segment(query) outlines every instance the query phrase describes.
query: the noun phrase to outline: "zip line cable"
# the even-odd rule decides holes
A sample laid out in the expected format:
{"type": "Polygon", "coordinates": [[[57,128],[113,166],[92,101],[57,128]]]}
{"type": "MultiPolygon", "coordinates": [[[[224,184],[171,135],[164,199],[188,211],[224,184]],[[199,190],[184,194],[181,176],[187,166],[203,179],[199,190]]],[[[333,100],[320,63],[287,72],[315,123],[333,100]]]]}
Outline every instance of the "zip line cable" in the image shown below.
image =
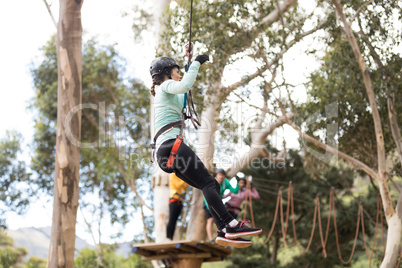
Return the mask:
{"type": "MultiPolygon", "coordinates": [[[[191,90],[190,90],[184,94],[183,113],[183,121],[187,119],[190,119],[195,129],[198,129],[198,126],[201,126],[198,115],[195,108],[192,95],[191,90]],[[188,105],[187,104],[188,101],[188,105]]],[[[189,50],[188,57],[188,62],[186,68],[186,72],[187,72],[189,68],[191,63],[193,47],[191,42],[192,30],[192,22],[193,4],[193,0],[191,0],[190,13],[190,18],[189,35],[188,52],[189,50]]]]}

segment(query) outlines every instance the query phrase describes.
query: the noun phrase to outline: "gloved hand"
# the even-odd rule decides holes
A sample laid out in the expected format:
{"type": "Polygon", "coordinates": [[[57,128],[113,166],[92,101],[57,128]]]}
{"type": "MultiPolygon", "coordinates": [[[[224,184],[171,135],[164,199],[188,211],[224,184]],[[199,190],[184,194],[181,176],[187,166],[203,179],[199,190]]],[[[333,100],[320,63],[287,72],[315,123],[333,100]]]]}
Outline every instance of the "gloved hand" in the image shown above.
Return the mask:
{"type": "Polygon", "coordinates": [[[195,58],[195,62],[196,61],[200,62],[201,66],[205,61],[209,61],[209,56],[205,54],[203,55],[199,55],[195,58]]]}

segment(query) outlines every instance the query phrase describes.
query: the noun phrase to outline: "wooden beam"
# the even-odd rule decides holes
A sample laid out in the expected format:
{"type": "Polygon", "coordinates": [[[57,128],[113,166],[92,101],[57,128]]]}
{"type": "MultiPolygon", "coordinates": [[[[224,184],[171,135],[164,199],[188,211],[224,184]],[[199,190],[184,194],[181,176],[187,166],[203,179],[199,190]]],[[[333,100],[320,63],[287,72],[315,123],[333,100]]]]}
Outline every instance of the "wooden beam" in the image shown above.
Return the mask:
{"type": "Polygon", "coordinates": [[[178,259],[191,259],[195,258],[199,259],[212,258],[211,253],[181,253],[171,257],[178,259]]]}
{"type": "Polygon", "coordinates": [[[211,252],[213,255],[226,257],[228,255],[232,253],[232,250],[229,248],[218,246],[216,246],[220,248],[216,248],[215,246],[212,246],[205,244],[200,243],[196,245],[196,248],[204,252],[211,252]]]}
{"type": "Polygon", "coordinates": [[[134,253],[144,256],[150,256],[154,254],[150,251],[137,247],[133,247],[132,249],[132,253],[134,253]]]}
{"type": "Polygon", "coordinates": [[[144,261],[149,261],[163,259],[171,259],[171,255],[169,254],[160,254],[162,255],[158,255],[148,256],[150,257],[143,256],[142,259],[144,261]]]}
{"type": "Polygon", "coordinates": [[[177,259],[204,259],[204,260],[212,257],[211,254],[212,253],[181,253],[177,254],[165,254],[149,256],[145,257],[146,256],[142,257],[143,262],[144,261],[147,261],[163,259],[170,259],[168,260],[177,259]]]}
{"type": "Polygon", "coordinates": [[[176,246],[176,248],[187,252],[194,253],[199,252],[199,250],[195,247],[190,246],[182,243],[177,243],[176,246]]]}
{"type": "Polygon", "coordinates": [[[225,258],[221,257],[214,257],[210,258],[204,259],[204,262],[212,262],[221,261],[225,258]]]}

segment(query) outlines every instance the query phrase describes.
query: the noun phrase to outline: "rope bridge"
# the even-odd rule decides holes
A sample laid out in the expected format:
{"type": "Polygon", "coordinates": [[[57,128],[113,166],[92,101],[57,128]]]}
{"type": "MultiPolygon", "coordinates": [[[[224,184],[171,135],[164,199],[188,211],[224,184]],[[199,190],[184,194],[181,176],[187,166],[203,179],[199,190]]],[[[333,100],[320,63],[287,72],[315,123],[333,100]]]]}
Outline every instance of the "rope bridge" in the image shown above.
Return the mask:
{"type": "MultiPolygon", "coordinates": [[[[329,230],[331,219],[333,217],[337,250],[340,261],[344,264],[349,264],[351,261],[354,254],[360,227],[361,226],[364,245],[366,253],[369,259],[370,267],[371,265],[371,261],[376,243],[376,239],[379,222],[380,222],[381,227],[383,250],[385,254],[385,241],[384,234],[383,213],[381,208],[382,204],[380,196],[377,197],[377,210],[373,245],[370,252],[367,244],[364,226],[363,206],[360,204],[358,209],[356,229],[352,251],[348,260],[344,260],[342,256],[338,236],[334,195],[334,188],[330,190],[328,213],[328,218],[326,228],[325,237],[323,234],[323,229],[321,219],[321,215],[320,200],[318,196],[315,199],[313,222],[311,233],[306,249],[303,251],[297,238],[295,223],[293,193],[293,186],[291,181],[289,184],[286,211],[286,217],[284,217],[283,202],[283,196],[282,189],[278,190],[276,206],[272,226],[264,243],[267,243],[271,237],[274,230],[279,213],[284,248],[287,246],[286,235],[288,230],[290,214],[292,223],[293,237],[296,245],[300,253],[303,254],[307,253],[311,245],[314,235],[317,221],[318,222],[319,232],[322,249],[322,254],[325,259],[327,256],[326,246],[328,241],[329,230]]],[[[247,207],[250,206],[250,214],[253,227],[255,227],[251,195],[247,194],[244,207],[244,220],[246,217],[247,211],[247,207]]],[[[247,188],[250,189],[250,183],[247,181],[247,188]]]]}

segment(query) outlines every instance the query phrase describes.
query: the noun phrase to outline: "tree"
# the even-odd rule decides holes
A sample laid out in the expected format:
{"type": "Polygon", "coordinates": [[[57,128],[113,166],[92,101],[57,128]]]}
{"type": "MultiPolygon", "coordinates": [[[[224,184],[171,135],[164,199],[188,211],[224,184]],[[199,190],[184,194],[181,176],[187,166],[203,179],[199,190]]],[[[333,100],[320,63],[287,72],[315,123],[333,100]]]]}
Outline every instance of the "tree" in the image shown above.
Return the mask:
{"type": "Polygon", "coordinates": [[[27,255],[27,251],[26,249],[21,247],[17,248],[14,248],[14,242],[12,238],[6,235],[6,234],[2,227],[0,230],[0,263],[1,267],[13,267],[22,263],[23,261],[23,257],[27,255]]]}
{"type": "Polygon", "coordinates": [[[82,60],[81,41],[82,35],[81,14],[82,0],[60,0],[60,6],[59,19],[57,37],[58,81],[57,114],[57,127],[55,169],[53,213],[51,237],[48,260],[48,267],[73,267],[74,261],[75,237],[75,228],[78,205],[79,193],[79,173],[81,130],[81,113],[80,109],[82,92],[82,60]]]}
{"type": "MultiPolygon", "coordinates": [[[[347,165],[332,166],[325,164],[319,173],[306,168],[306,161],[302,152],[292,149],[286,152],[286,162],[277,165],[265,158],[261,158],[251,163],[246,169],[242,170],[244,174],[252,176],[252,184],[259,191],[261,199],[252,200],[252,210],[256,226],[263,226],[263,232],[261,236],[253,238],[253,246],[246,249],[236,250],[230,258],[232,262],[231,267],[304,267],[308,266],[313,267],[337,267],[339,263],[336,247],[334,224],[330,225],[328,238],[325,248],[327,253],[326,258],[321,254],[323,250],[320,238],[318,223],[316,222],[314,235],[308,251],[304,253],[307,248],[313,226],[315,204],[314,199],[319,196],[323,235],[325,236],[328,217],[329,192],[331,188],[336,190],[336,196],[337,228],[340,247],[344,255],[352,251],[356,226],[356,217],[358,205],[362,204],[368,215],[375,215],[376,205],[372,198],[375,193],[373,189],[368,189],[364,187],[358,191],[352,189],[354,185],[357,174],[347,165]],[[286,241],[282,235],[280,212],[278,211],[275,227],[269,240],[266,239],[271,230],[275,217],[278,194],[282,191],[283,220],[286,225],[287,209],[289,205],[288,192],[291,183],[293,187],[293,196],[295,228],[297,236],[297,245],[294,237],[291,213],[287,222],[286,241]],[[286,242],[286,246],[282,245],[286,242]]],[[[361,234],[353,256],[359,256],[365,253],[361,234]]],[[[366,239],[373,233],[368,221],[365,221],[366,239]]],[[[267,142],[265,146],[272,155],[280,153],[267,142]]],[[[250,216],[251,209],[247,206],[247,216],[250,216]]],[[[352,261],[356,263],[360,260],[355,257],[352,261]]],[[[241,220],[246,208],[239,216],[241,220]]]]}
{"type": "Polygon", "coordinates": [[[34,257],[30,257],[28,261],[25,264],[25,268],[46,268],[47,264],[47,260],[39,257],[33,256],[34,257]]]}
{"type": "MultiPolygon", "coordinates": [[[[91,39],[83,45],[83,97],[82,121],[83,127],[81,131],[82,142],[80,168],[80,178],[81,206],[87,207],[86,211],[94,209],[93,214],[107,209],[110,214],[112,223],[126,224],[130,218],[131,210],[144,206],[152,210],[151,206],[146,204],[153,198],[148,192],[149,185],[140,181],[148,176],[150,151],[147,145],[149,141],[149,136],[143,134],[149,125],[147,121],[149,108],[146,103],[149,99],[148,92],[141,83],[134,79],[125,78],[124,60],[119,56],[113,45],[100,45],[95,39],[91,39]],[[100,207],[94,207],[86,202],[86,195],[95,193],[101,201],[100,207]],[[144,200],[142,196],[150,197],[144,200]]],[[[56,48],[53,37],[42,49],[44,60],[38,65],[31,68],[32,75],[36,89],[36,95],[31,105],[31,109],[35,110],[38,116],[35,120],[35,127],[33,168],[38,175],[36,182],[41,189],[50,192],[49,183],[54,163],[50,160],[55,156],[56,116],[57,83],[56,76],[56,48]]],[[[148,216],[144,216],[144,237],[150,237],[153,223],[148,216]]]]}
{"type": "MultiPolygon", "coordinates": [[[[18,155],[21,151],[22,135],[14,131],[7,131],[5,137],[0,140],[0,189],[1,215],[10,210],[21,214],[26,208],[28,206],[30,197],[33,191],[33,189],[26,184],[31,182],[30,174],[27,170],[25,162],[18,160],[18,155]]],[[[0,225],[5,226],[6,224],[5,219],[0,215],[0,225]]]]}
{"type": "MultiPolygon", "coordinates": [[[[328,104],[328,99],[337,100],[336,94],[341,92],[340,111],[348,116],[342,117],[345,133],[341,133],[340,141],[343,148],[334,148],[333,144],[326,144],[313,136],[302,132],[299,126],[288,120],[287,121],[299,134],[302,138],[327,152],[335,155],[352,164],[366,173],[378,183],[383,203],[385,213],[389,228],[386,254],[381,267],[392,267],[396,265],[400,240],[391,234],[402,233],[400,217],[402,206],[400,193],[395,210],[393,206],[392,196],[388,184],[391,179],[386,162],[387,148],[392,148],[391,143],[385,139],[392,137],[395,143],[399,142],[398,133],[392,128],[392,134],[383,131],[382,123],[387,113],[381,105],[387,103],[387,96],[391,95],[386,88],[399,82],[397,73],[392,70],[395,63],[399,61],[400,56],[394,54],[387,46],[400,43],[400,39],[394,40],[391,34],[393,27],[389,20],[384,26],[380,24],[384,13],[375,11],[377,7],[372,1],[362,4],[358,1],[353,1],[344,7],[336,0],[332,1],[342,22],[343,27],[333,24],[329,45],[334,52],[328,51],[327,66],[323,66],[323,74],[313,77],[313,81],[318,82],[312,92],[317,98],[313,101],[322,105],[328,104]],[[369,42],[365,41],[365,32],[362,28],[369,29],[369,39],[379,36],[383,42],[377,46],[383,48],[382,53],[388,60],[389,68],[381,68],[377,71],[371,63],[376,61],[375,54],[369,42]],[[329,55],[333,53],[343,53],[352,56],[343,58],[347,69],[337,74],[332,73],[331,69],[338,66],[343,61],[329,55]],[[357,18],[364,27],[360,26],[362,40],[358,42],[350,24],[357,18]],[[343,10],[347,10],[348,14],[352,13],[350,21],[347,21],[343,10]],[[345,50],[345,39],[349,42],[352,50],[345,50]],[[332,82],[330,88],[320,87],[330,84],[323,81],[328,79],[332,82]],[[356,126],[364,126],[370,133],[363,131],[356,126]],[[388,73],[386,81],[382,81],[384,72],[388,73]],[[356,134],[355,143],[349,134],[356,134]],[[361,15],[366,8],[369,10],[365,16],[361,15]],[[330,90],[339,86],[340,92],[330,90]],[[360,135],[364,143],[360,147],[360,135]],[[351,57],[355,57],[355,62],[350,61],[351,57]],[[343,99],[354,100],[349,103],[343,99]],[[378,79],[375,85],[373,79],[378,79]],[[389,38],[390,43],[384,42],[389,38]],[[369,142],[376,145],[371,147],[369,142]],[[353,151],[353,155],[346,153],[353,151]],[[322,104],[319,100],[324,100],[322,104]],[[345,142],[347,138],[350,142],[345,142]]],[[[387,10],[388,15],[397,13],[398,7],[395,1],[389,1],[378,7],[387,10]]],[[[398,104],[389,105],[394,114],[390,118],[391,123],[395,126],[398,104]]],[[[321,120],[321,130],[325,121],[321,120]]],[[[337,119],[325,117],[331,121],[337,119]]],[[[394,185],[399,193],[398,186],[394,185]]]]}
{"type": "Polygon", "coordinates": [[[78,268],[97,267],[120,268],[128,268],[132,267],[145,268],[149,266],[145,262],[141,261],[140,256],[133,254],[127,259],[122,256],[116,255],[116,247],[112,245],[104,245],[105,254],[100,263],[98,259],[98,254],[95,250],[88,248],[83,249],[79,252],[79,256],[75,259],[74,266],[78,268]]]}
{"type": "MultiPolygon", "coordinates": [[[[137,183],[148,174],[150,151],[147,145],[149,141],[149,136],[143,134],[149,125],[147,121],[149,108],[146,103],[149,99],[146,89],[139,81],[129,78],[125,78],[124,60],[120,57],[113,45],[101,45],[95,39],[91,39],[83,45],[83,99],[85,107],[82,111],[83,116],[82,120],[84,127],[81,131],[83,148],[81,150],[81,192],[84,196],[88,193],[97,192],[99,196],[105,203],[112,217],[112,222],[120,221],[125,222],[128,218],[127,206],[137,206],[143,200],[145,206],[151,208],[142,198],[144,190],[144,185],[140,183],[141,190],[137,190],[137,183]],[[139,200],[133,200],[129,193],[135,192],[139,200]]],[[[36,182],[41,188],[50,192],[48,184],[55,164],[48,160],[55,156],[56,116],[56,109],[55,102],[57,95],[57,84],[55,79],[56,65],[56,49],[53,38],[42,48],[44,60],[37,66],[33,66],[31,70],[36,90],[36,95],[30,107],[38,114],[35,123],[33,168],[38,175],[36,182]]]]}

